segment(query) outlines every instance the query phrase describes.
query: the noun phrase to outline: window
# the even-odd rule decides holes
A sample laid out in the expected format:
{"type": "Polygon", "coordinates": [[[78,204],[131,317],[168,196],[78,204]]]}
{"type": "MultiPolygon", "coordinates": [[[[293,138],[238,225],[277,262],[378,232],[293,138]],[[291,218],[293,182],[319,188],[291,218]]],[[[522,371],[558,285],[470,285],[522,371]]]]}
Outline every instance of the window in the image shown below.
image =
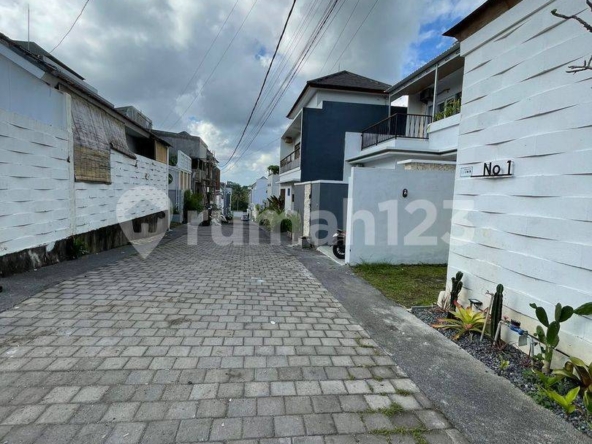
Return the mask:
{"type": "Polygon", "coordinates": [[[287,190],[287,196],[290,196],[290,191],[291,191],[289,187],[287,190]]]}

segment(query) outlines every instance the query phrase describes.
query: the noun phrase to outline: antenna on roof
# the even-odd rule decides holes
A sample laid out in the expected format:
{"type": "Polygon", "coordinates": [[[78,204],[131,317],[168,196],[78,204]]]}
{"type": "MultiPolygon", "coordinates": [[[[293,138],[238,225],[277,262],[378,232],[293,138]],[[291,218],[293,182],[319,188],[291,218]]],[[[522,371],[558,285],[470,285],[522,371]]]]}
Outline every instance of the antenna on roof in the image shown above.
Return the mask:
{"type": "Polygon", "coordinates": [[[30,4],[27,4],[27,50],[30,51],[30,4]]]}

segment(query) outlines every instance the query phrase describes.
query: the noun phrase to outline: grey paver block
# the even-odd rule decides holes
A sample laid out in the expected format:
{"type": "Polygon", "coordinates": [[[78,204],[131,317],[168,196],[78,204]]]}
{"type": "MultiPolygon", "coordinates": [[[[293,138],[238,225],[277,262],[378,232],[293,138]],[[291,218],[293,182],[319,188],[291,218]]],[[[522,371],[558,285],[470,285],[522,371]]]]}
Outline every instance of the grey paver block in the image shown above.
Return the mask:
{"type": "Polygon", "coordinates": [[[413,428],[418,428],[422,427],[422,424],[418,418],[414,414],[409,412],[410,413],[400,413],[393,416],[390,419],[392,423],[395,427],[403,427],[412,429],[413,428]]]}
{"type": "Polygon", "coordinates": [[[177,441],[183,443],[192,443],[202,441],[207,441],[209,437],[212,420],[210,419],[193,419],[189,420],[183,420],[181,421],[177,435],[177,441]]]}
{"type": "Polygon", "coordinates": [[[223,419],[217,419],[213,421],[210,438],[210,440],[215,441],[219,440],[224,441],[236,439],[240,439],[242,430],[242,422],[240,418],[225,418],[223,419]]]}
{"type": "Polygon", "coordinates": [[[378,413],[373,413],[371,414],[367,414],[363,415],[363,421],[369,431],[380,430],[386,430],[393,429],[393,425],[390,421],[388,417],[382,414],[378,413]]]}
{"type": "Polygon", "coordinates": [[[316,414],[312,415],[305,415],[304,418],[306,430],[307,435],[319,435],[336,434],[336,429],[332,417],[328,414],[316,414]]]}
{"type": "Polygon", "coordinates": [[[149,422],[142,438],[142,444],[171,444],[175,442],[175,439],[179,425],[179,421],[174,421],[157,421],[149,422]]]}
{"type": "Polygon", "coordinates": [[[170,405],[166,414],[166,419],[191,419],[196,417],[197,405],[199,404],[196,402],[174,402],[170,404],[170,405]]]}
{"type": "Polygon", "coordinates": [[[273,421],[272,417],[249,417],[243,419],[243,438],[262,438],[271,437],[274,435],[273,428],[273,421]]]}
{"type": "Polygon", "coordinates": [[[305,433],[303,417],[299,416],[274,416],[275,431],[275,435],[279,437],[286,437],[304,435],[305,433]]]}
{"type": "Polygon", "coordinates": [[[217,393],[219,384],[215,383],[210,384],[194,384],[190,397],[190,399],[194,399],[198,400],[203,399],[210,399],[215,398],[217,393]]]}
{"type": "Polygon", "coordinates": [[[66,443],[70,441],[78,433],[82,426],[63,424],[59,425],[51,425],[45,428],[42,434],[35,441],[36,444],[45,444],[66,443]]]}
{"type": "Polygon", "coordinates": [[[308,414],[313,413],[313,409],[312,404],[310,397],[306,396],[296,396],[294,397],[286,397],[285,399],[286,413],[289,415],[308,414]]]}
{"type": "Polygon", "coordinates": [[[81,405],[74,415],[70,420],[71,423],[78,424],[82,424],[95,423],[101,420],[108,408],[108,404],[88,404],[86,405],[81,405]]]}
{"type": "Polygon", "coordinates": [[[333,394],[346,394],[347,392],[346,388],[342,381],[330,380],[326,381],[320,381],[321,388],[324,394],[332,395],[333,394]]]}
{"type": "Polygon", "coordinates": [[[334,422],[338,433],[343,434],[365,433],[366,429],[363,423],[359,414],[355,413],[339,413],[333,415],[334,422]]]}
{"type": "Polygon", "coordinates": [[[135,415],[135,421],[149,421],[160,420],[164,418],[167,412],[169,404],[162,402],[150,402],[146,403],[142,403],[137,411],[135,415]]]}
{"type": "Polygon", "coordinates": [[[68,403],[80,389],[80,387],[74,386],[64,386],[62,387],[55,387],[45,396],[41,402],[45,404],[68,403]]]}
{"type": "Polygon", "coordinates": [[[90,386],[81,388],[80,391],[76,394],[72,400],[73,403],[92,403],[99,402],[103,396],[109,388],[108,386],[90,386]]]}
{"type": "Polygon", "coordinates": [[[78,406],[77,404],[55,404],[49,406],[45,411],[37,420],[38,423],[67,423],[77,410],[78,406]]]}
{"type": "Polygon", "coordinates": [[[256,397],[269,396],[270,392],[269,384],[265,382],[250,382],[245,384],[245,397],[256,397]]]}
{"type": "Polygon", "coordinates": [[[115,426],[111,434],[107,439],[106,444],[134,444],[139,442],[142,436],[142,434],[146,426],[147,425],[143,423],[138,422],[134,423],[120,423],[115,426]]]}
{"type": "Polygon", "coordinates": [[[338,397],[334,395],[326,395],[324,396],[315,396],[311,397],[313,405],[314,411],[317,413],[330,413],[341,412],[341,408],[338,397]]]}
{"type": "Polygon", "coordinates": [[[296,391],[295,386],[293,382],[289,381],[290,382],[271,382],[271,396],[287,396],[296,395],[296,391]]]}
{"type": "Polygon", "coordinates": [[[110,405],[107,411],[102,419],[103,422],[128,422],[132,421],[135,414],[141,403],[137,402],[123,402],[121,403],[114,403],[110,405]]]}
{"type": "Polygon", "coordinates": [[[2,442],[25,444],[32,444],[36,442],[39,437],[45,429],[45,426],[41,425],[25,425],[27,426],[16,427],[12,428],[5,436],[2,442]]]}
{"type": "Polygon", "coordinates": [[[282,415],[285,413],[284,400],[282,397],[266,397],[262,398],[257,398],[257,413],[259,416],[270,415],[282,415]]]}
{"type": "Polygon", "coordinates": [[[260,398],[259,400],[252,398],[239,398],[237,399],[232,399],[228,404],[228,416],[231,417],[256,416],[257,412],[257,401],[262,401],[269,398],[260,398]]]}
{"type": "Polygon", "coordinates": [[[209,417],[213,418],[225,416],[227,408],[226,401],[212,399],[201,400],[198,406],[197,417],[203,418],[204,417],[209,417]]]}

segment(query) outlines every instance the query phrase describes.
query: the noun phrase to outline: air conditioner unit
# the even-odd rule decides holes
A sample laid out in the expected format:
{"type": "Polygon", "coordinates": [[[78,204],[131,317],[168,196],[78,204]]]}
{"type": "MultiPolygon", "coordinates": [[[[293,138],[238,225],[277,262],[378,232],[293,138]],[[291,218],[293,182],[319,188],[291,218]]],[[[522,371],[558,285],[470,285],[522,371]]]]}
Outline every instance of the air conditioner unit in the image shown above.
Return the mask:
{"type": "Polygon", "coordinates": [[[420,101],[424,103],[426,103],[434,99],[434,89],[432,88],[427,88],[420,93],[420,101]]]}

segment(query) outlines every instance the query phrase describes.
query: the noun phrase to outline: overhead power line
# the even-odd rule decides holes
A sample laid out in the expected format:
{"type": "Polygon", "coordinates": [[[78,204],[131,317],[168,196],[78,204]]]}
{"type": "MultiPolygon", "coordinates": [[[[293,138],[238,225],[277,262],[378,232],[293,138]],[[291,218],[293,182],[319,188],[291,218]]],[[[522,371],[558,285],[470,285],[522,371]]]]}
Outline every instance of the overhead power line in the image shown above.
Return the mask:
{"type": "Polygon", "coordinates": [[[256,100],[254,105],[250,113],[249,117],[240,137],[238,142],[233,152],[230,157],[222,167],[226,165],[231,161],[239,147],[243,139],[260,99],[267,80],[275,59],[282,40],[286,30],[288,24],[296,3],[296,0],[294,0],[288,14],[278,41],[273,55],[262,84],[256,100]]]}
{"type": "MultiPolygon", "coordinates": [[[[264,111],[260,121],[262,121],[256,130],[254,135],[249,143],[244,149],[238,158],[234,161],[234,165],[245,155],[263,127],[282,98],[287,91],[294,79],[314,50],[327,29],[325,27],[335,8],[340,0],[334,0],[328,6],[304,46],[280,87],[271,100],[266,110],[264,111]]],[[[225,164],[224,168],[228,168],[228,164],[225,164]]],[[[333,22],[334,15],[329,24],[333,22]]]]}
{"type": "Polygon", "coordinates": [[[341,38],[351,19],[354,13],[357,8],[360,1],[361,0],[357,0],[357,1],[348,18],[346,22],[339,35],[335,41],[334,44],[328,54],[322,68],[321,67],[320,73],[322,74],[326,65],[330,59],[333,52],[338,42],[341,41],[341,38]]]}
{"type": "Polygon", "coordinates": [[[72,30],[76,24],[78,20],[79,20],[90,1],[91,0],[86,0],[86,1],[77,17],[69,29],[66,33],[54,48],[50,51],[49,52],[50,54],[58,48],[66,38],[72,30]]]}
{"type": "MultiPolygon", "coordinates": [[[[232,8],[226,17],[218,32],[205,53],[200,62],[187,83],[179,96],[183,96],[199,71],[205,60],[209,54],[212,48],[218,39],[221,33],[225,26],[235,9],[237,5],[239,0],[236,1],[232,8]]],[[[166,117],[162,122],[163,128],[167,121],[174,110],[174,105],[169,111],[166,117]]]]}

